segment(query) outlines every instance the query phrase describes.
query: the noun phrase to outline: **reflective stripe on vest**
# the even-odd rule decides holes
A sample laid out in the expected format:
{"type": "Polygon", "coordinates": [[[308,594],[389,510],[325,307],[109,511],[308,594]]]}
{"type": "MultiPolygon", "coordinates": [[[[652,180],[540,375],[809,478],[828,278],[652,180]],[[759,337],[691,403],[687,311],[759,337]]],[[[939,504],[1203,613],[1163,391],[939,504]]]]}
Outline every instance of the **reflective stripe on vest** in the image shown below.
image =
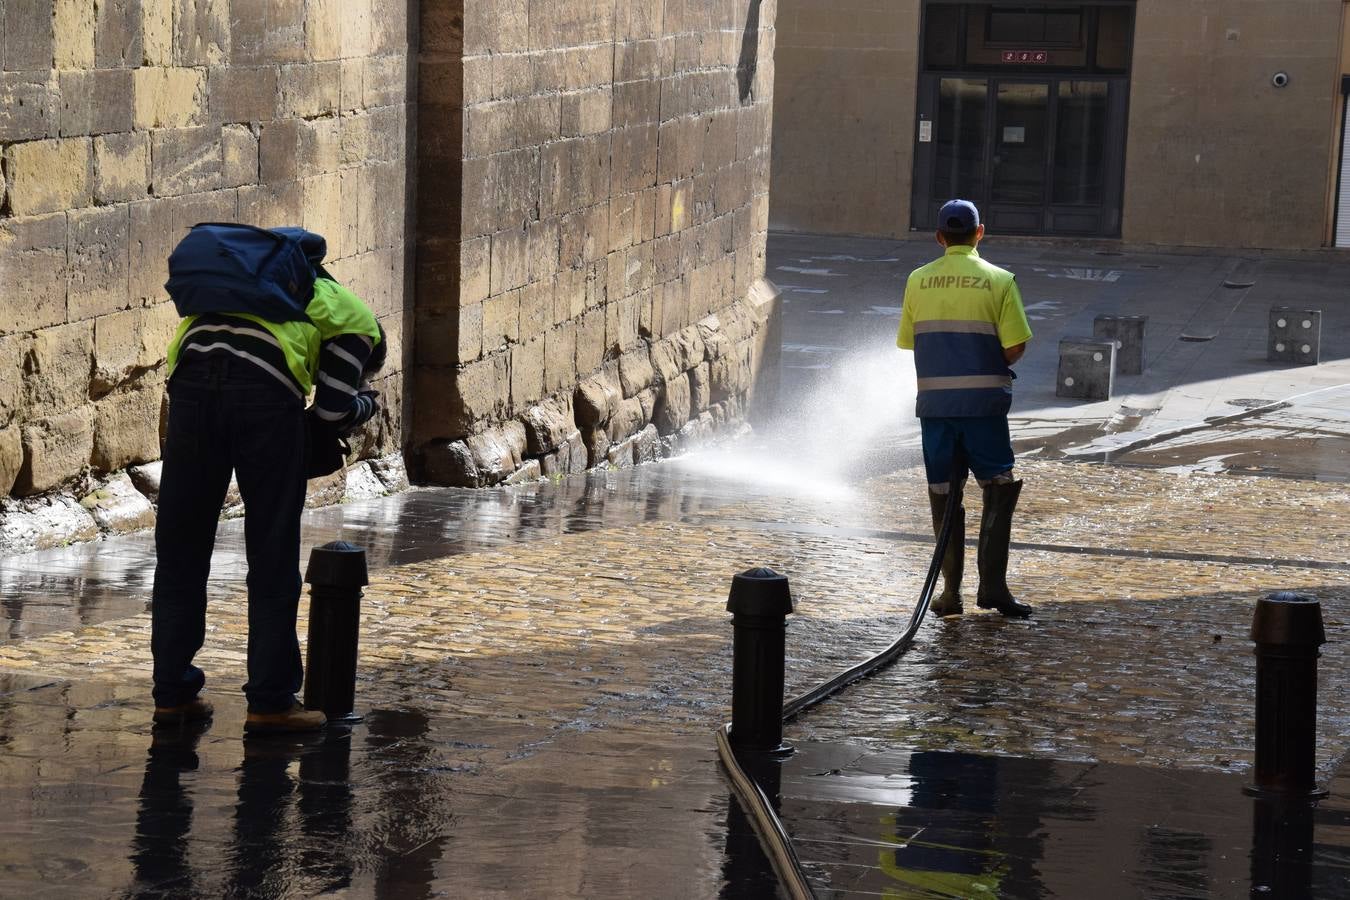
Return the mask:
{"type": "Polygon", "coordinates": [[[927,391],[969,389],[990,388],[1011,388],[1012,380],[1011,376],[986,375],[973,375],[969,376],[931,377],[917,379],[917,389],[922,392],[927,391]]]}

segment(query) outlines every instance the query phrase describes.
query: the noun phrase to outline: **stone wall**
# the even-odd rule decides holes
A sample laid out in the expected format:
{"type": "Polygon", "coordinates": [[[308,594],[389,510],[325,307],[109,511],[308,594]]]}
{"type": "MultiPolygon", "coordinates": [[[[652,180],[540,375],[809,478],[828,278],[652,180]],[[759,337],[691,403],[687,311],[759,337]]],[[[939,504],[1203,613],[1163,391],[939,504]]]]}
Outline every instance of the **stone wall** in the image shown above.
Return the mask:
{"type": "Polygon", "coordinates": [[[780,0],[777,28],[777,63],[775,91],[780,101],[775,109],[771,225],[777,230],[901,237],[909,234],[913,158],[912,128],[915,120],[921,7],[919,0],[841,0],[825,4],[816,0],[780,0]]]}
{"type": "Polygon", "coordinates": [[[424,478],[442,483],[483,484],[643,458],[742,419],[758,372],[767,371],[765,341],[776,312],[776,292],[762,284],[767,223],[775,0],[635,0],[618,4],[593,0],[434,0],[423,4],[419,108],[419,226],[412,457],[424,478]]]}
{"type": "Polygon", "coordinates": [[[198,221],[235,219],[263,225],[298,224],[327,235],[333,274],[370,302],[391,338],[390,363],[379,385],[387,401],[384,416],[365,436],[365,456],[400,446],[407,173],[409,0],[11,0],[0,5],[0,444],[0,495],[32,496],[80,483],[85,474],[110,472],[158,458],[166,344],[178,320],[163,290],[168,252],[189,226],[198,221]]]}

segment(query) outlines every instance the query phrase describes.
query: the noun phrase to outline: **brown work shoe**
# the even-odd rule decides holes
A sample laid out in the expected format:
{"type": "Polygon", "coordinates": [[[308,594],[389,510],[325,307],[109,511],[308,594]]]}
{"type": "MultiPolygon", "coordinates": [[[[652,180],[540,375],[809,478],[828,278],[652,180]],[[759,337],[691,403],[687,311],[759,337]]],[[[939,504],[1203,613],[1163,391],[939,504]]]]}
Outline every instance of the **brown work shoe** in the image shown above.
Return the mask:
{"type": "Polygon", "coordinates": [[[248,712],[243,728],[249,734],[273,734],[316,731],[323,728],[327,721],[323,712],[306,710],[298,700],[289,710],[273,713],[248,712]]]}
{"type": "Polygon", "coordinates": [[[195,698],[187,703],[169,707],[155,707],[152,719],[156,725],[180,725],[188,723],[203,722],[211,720],[214,710],[210,702],[200,698],[195,698]]]}

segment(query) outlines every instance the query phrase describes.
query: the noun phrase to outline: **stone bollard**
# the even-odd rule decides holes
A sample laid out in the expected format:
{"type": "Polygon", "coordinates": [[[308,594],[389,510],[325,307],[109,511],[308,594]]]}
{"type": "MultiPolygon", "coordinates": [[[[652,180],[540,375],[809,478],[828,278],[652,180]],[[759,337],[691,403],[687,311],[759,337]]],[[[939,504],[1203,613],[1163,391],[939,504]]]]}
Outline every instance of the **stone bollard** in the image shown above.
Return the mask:
{"type": "Polygon", "coordinates": [[[1320,604],[1313,596],[1281,591],[1259,601],[1254,616],[1251,633],[1257,659],[1255,730],[1255,783],[1244,789],[1254,795],[1275,794],[1292,797],[1316,798],[1328,795],[1314,783],[1317,704],[1317,661],[1325,636],[1320,604]]]}
{"type": "Polygon", "coordinates": [[[304,698],[305,708],[322,710],[330,721],[361,721],[354,713],[355,686],[362,587],[368,583],[365,551],[346,542],[336,541],[312,549],[304,580],[311,585],[311,596],[304,698]]]}
{"type": "Polygon", "coordinates": [[[733,617],[734,630],[731,745],[739,752],[786,754],[792,751],[782,740],[786,618],[793,610],[788,579],[768,568],[755,568],[734,576],[727,606],[733,617]]]}
{"type": "Polygon", "coordinates": [[[1269,362],[1287,362],[1304,365],[1317,365],[1320,361],[1320,337],[1321,311],[1283,306],[1275,306],[1270,308],[1267,357],[1269,362]]]}
{"type": "Polygon", "coordinates": [[[1099,315],[1094,318],[1094,338],[1113,341],[1116,347],[1116,372],[1121,375],[1142,375],[1144,370],[1144,343],[1147,317],[1134,315],[1099,315]]]}
{"type": "Polygon", "coordinates": [[[1059,340],[1059,360],[1056,385],[1056,397],[1101,401],[1110,399],[1113,390],[1116,361],[1116,347],[1114,341],[1083,337],[1070,337],[1059,340]]]}

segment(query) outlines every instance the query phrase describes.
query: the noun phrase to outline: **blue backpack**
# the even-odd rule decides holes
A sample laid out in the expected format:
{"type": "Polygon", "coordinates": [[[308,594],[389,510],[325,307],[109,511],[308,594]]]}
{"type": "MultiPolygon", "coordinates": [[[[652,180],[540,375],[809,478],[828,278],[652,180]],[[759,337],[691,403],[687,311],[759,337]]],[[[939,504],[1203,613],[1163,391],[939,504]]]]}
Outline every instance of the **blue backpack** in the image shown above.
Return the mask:
{"type": "Polygon", "coordinates": [[[168,261],[169,277],[165,287],[181,317],[210,313],[249,313],[273,322],[309,321],[305,311],[313,295],[316,272],[324,274],[321,262],[326,252],[326,240],[320,235],[295,227],[267,229],[236,223],[203,223],[193,226],[172,252],[168,261]]]}

